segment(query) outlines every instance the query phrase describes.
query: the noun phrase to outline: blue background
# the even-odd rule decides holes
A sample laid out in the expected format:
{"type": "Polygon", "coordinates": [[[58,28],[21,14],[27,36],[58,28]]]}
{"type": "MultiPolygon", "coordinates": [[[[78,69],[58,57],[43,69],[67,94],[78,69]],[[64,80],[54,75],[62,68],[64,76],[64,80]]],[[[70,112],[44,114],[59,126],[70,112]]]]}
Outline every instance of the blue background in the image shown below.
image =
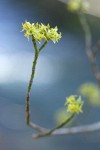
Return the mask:
{"type": "MultiPolygon", "coordinates": [[[[55,137],[42,138],[37,140],[32,140],[31,135],[36,131],[34,131],[25,125],[25,100],[27,87],[29,79],[31,72],[31,67],[33,59],[34,52],[33,47],[31,41],[30,42],[24,37],[22,32],[20,32],[22,28],[22,23],[26,20],[32,22],[41,22],[45,24],[49,23],[53,27],[58,26],[60,32],[62,32],[62,38],[57,44],[49,43],[41,53],[39,59],[37,66],[36,74],[32,89],[31,96],[31,117],[32,121],[45,127],[50,128],[55,125],[54,115],[57,110],[64,106],[66,96],[77,93],[77,90],[82,83],[89,82],[95,82],[94,76],[93,76],[90,65],[87,59],[85,52],[84,34],[81,27],[78,19],[76,15],[71,13],[68,13],[64,4],[56,0],[0,0],[0,150],[42,150],[40,149],[47,150],[55,149],[60,150],[79,150],[77,149],[85,150],[93,149],[100,150],[100,132],[91,133],[87,134],[71,135],[67,135],[55,137]]],[[[88,123],[92,123],[99,120],[100,109],[95,107],[89,106],[84,107],[84,113],[77,117],[74,123],[75,125],[79,125],[88,123]]],[[[93,46],[99,38],[100,32],[100,19],[92,16],[87,16],[88,21],[92,32],[93,38],[93,46]]],[[[100,63],[99,58],[98,59],[98,63],[100,63]]]]}

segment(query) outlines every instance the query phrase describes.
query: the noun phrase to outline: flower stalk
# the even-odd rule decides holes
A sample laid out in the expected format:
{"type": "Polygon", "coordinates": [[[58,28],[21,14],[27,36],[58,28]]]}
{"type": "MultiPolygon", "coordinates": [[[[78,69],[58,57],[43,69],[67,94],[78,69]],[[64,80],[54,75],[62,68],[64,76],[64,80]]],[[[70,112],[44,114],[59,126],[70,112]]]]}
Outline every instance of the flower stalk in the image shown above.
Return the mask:
{"type": "Polygon", "coordinates": [[[44,129],[30,122],[30,93],[32,86],[34,78],[36,67],[37,62],[40,51],[45,47],[49,40],[53,41],[54,43],[58,42],[58,41],[61,37],[61,33],[56,32],[58,31],[57,25],[55,28],[51,28],[49,24],[47,25],[42,24],[41,22],[41,24],[35,23],[37,24],[33,23],[31,25],[31,23],[26,21],[23,25],[22,23],[22,31],[25,31],[24,36],[29,39],[31,35],[32,39],[32,40],[35,51],[34,58],[32,66],[32,71],[28,86],[26,97],[26,124],[35,129],[39,131],[43,131],[44,129]],[[44,41],[44,42],[40,47],[40,48],[37,47],[37,43],[35,42],[39,42],[40,43],[43,39],[44,41]]]}
{"type": "Polygon", "coordinates": [[[64,126],[68,123],[75,117],[76,113],[72,113],[66,120],[59,125],[45,132],[37,134],[32,135],[32,137],[36,139],[37,138],[48,136],[49,136],[58,129],[62,128],[64,126]]]}
{"type": "Polygon", "coordinates": [[[35,73],[35,72],[37,61],[39,54],[39,50],[37,48],[35,40],[32,38],[33,44],[35,49],[35,53],[32,67],[32,71],[30,79],[28,86],[26,97],[26,123],[29,124],[30,120],[30,93],[33,81],[35,73]]]}

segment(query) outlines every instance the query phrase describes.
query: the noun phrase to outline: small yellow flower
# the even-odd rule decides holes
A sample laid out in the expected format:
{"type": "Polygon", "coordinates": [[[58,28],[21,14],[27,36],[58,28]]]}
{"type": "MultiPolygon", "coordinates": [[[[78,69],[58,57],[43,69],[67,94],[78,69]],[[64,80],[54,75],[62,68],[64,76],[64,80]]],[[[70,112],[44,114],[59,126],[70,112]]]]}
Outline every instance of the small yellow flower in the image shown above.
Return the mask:
{"type": "Polygon", "coordinates": [[[26,21],[23,25],[22,23],[22,31],[26,31],[24,35],[26,37],[29,39],[30,36],[33,36],[36,41],[41,42],[43,39],[47,41],[51,40],[55,43],[58,42],[58,41],[61,37],[61,33],[58,33],[58,28],[57,27],[53,28],[51,28],[49,24],[45,25],[41,23],[42,24],[36,23],[37,24],[32,23],[31,25],[31,23],[26,21]]]}
{"type": "Polygon", "coordinates": [[[22,22],[22,29],[23,27],[22,31],[27,30],[28,30],[33,26],[30,24],[31,23],[26,21],[24,24],[22,22]]]}
{"type": "Polygon", "coordinates": [[[83,112],[82,110],[83,102],[84,101],[82,101],[80,96],[78,97],[74,95],[71,96],[66,98],[66,101],[65,106],[67,106],[67,111],[72,113],[76,113],[83,112]]]}

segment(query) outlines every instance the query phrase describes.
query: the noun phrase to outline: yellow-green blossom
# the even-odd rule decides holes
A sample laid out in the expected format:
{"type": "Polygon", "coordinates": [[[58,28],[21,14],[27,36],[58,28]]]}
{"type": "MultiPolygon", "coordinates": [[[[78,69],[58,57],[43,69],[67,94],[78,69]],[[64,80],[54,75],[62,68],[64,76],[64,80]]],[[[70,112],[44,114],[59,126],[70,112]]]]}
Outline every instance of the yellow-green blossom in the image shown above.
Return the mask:
{"type": "Polygon", "coordinates": [[[80,94],[87,98],[87,101],[88,99],[90,103],[97,106],[100,106],[100,91],[99,87],[95,84],[91,83],[86,83],[82,85],[81,85],[79,89],[80,94]]]}
{"type": "Polygon", "coordinates": [[[67,111],[72,113],[76,113],[83,112],[82,110],[83,102],[83,100],[82,102],[80,95],[79,97],[74,95],[71,96],[66,98],[66,101],[65,106],[67,106],[67,111]]]}
{"type": "Polygon", "coordinates": [[[28,38],[28,40],[30,36],[33,36],[36,41],[41,42],[43,39],[47,41],[51,40],[55,43],[58,42],[58,41],[61,37],[61,33],[58,33],[58,28],[57,27],[53,28],[51,28],[49,24],[45,25],[41,23],[42,24],[36,23],[37,24],[33,23],[31,25],[31,23],[26,21],[23,25],[22,23],[22,31],[26,31],[25,32],[24,36],[28,38]]]}
{"type": "Polygon", "coordinates": [[[67,6],[69,11],[75,12],[73,11],[80,11],[78,10],[83,11],[88,11],[89,7],[89,2],[85,0],[69,0],[67,6]]]}

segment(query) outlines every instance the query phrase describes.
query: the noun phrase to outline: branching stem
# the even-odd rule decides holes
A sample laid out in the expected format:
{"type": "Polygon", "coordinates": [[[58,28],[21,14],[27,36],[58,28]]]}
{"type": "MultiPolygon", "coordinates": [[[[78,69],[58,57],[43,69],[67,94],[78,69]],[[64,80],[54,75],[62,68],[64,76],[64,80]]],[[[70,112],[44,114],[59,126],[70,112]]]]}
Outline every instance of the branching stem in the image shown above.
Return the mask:
{"type": "Polygon", "coordinates": [[[26,96],[26,122],[28,126],[30,122],[30,93],[33,81],[35,73],[36,65],[39,53],[38,49],[37,48],[35,40],[32,38],[33,44],[34,44],[35,52],[33,63],[32,67],[32,71],[30,79],[28,86],[28,88],[26,96]]]}
{"type": "Polygon", "coordinates": [[[52,133],[58,129],[62,128],[64,126],[68,123],[75,117],[76,113],[71,114],[64,122],[63,122],[59,125],[53,128],[48,130],[48,131],[41,133],[37,134],[33,134],[32,138],[33,137],[34,138],[38,138],[46,136],[50,136],[52,133]]]}
{"type": "Polygon", "coordinates": [[[37,61],[39,54],[40,51],[46,46],[47,42],[45,42],[38,50],[37,46],[36,41],[32,35],[32,40],[35,51],[34,59],[33,62],[32,67],[32,71],[28,86],[26,97],[26,121],[27,125],[31,126],[30,127],[35,129],[39,131],[44,131],[44,128],[41,127],[37,125],[30,122],[30,93],[32,86],[32,85],[34,78],[36,67],[37,61]]]}

